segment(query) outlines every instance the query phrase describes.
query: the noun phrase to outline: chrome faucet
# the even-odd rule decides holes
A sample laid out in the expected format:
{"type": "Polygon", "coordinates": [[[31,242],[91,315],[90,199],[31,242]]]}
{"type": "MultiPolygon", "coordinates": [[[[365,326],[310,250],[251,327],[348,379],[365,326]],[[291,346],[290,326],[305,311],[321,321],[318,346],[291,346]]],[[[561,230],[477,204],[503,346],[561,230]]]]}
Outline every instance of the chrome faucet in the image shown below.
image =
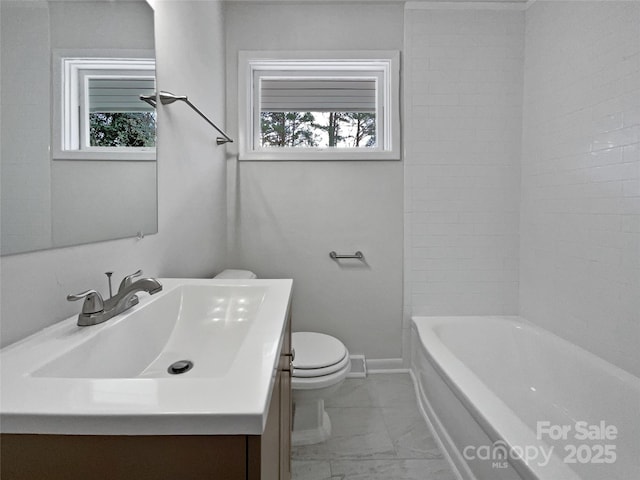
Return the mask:
{"type": "Polygon", "coordinates": [[[104,322],[138,304],[139,300],[136,293],[141,292],[146,292],[152,295],[161,291],[163,287],[156,279],[150,278],[144,278],[134,281],[132,279],[142,274],[141,269],[133,274],[126,276],[122,281],[119,287],[117,294],[104,301],[100,293],[92,289],[78,294],[66,296],[68,301],[74,301],[84,299],[82,310],[78,317],[77,326],[89,326],[98,324],[104,322]]]}

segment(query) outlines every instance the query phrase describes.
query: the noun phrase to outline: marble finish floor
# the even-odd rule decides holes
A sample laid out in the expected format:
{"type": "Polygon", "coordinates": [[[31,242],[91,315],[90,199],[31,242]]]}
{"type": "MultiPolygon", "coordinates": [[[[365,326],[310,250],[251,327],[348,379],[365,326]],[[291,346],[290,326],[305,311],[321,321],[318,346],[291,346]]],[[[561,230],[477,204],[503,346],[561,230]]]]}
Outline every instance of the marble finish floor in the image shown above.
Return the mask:
{"type": "Polygon", "coordinates": [[[439,449],[418,409],[413,384],[409,375],[402,373],[368,375],[367,379],[347,379],[336,394],[324,402],[332,423],[332,438],[321,444],[293,448],[293,480],[456,480],[454,475],[439,449]]]}

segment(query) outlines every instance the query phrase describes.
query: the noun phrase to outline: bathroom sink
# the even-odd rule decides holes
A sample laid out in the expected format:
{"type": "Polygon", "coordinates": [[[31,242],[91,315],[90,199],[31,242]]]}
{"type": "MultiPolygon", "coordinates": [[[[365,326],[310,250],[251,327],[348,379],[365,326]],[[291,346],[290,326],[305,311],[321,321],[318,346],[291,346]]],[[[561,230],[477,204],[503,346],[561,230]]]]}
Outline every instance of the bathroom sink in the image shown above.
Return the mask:
{"type": "Polygon", "coordinates": [[[0,425],[4,433],[106,434],[259,434],[262,430],[291,296],[291,280],[160,279],[164,291],[152,296],[142,295],[138,305],[102,324],[78,328],[75,315],[0,351],[2,375],[1,380],[0,425]],[[168,372],[172,365],[179,367],[176,372],[168,372]],[[189,361],[192,368],[184,368],[189,361]]]}
{"type": "Polygon", "coordinates": [[[147,378],[170,377],[169,367],[177,361],[191,361],[194,367],[186,373],[191,377],[217,377],[226,374],[255,319],[268,289],[263,286],[182,285],[131,313],[124,321],[116,322],[87,339],[32,373],[36,377],[103,378],[147,378]]]}

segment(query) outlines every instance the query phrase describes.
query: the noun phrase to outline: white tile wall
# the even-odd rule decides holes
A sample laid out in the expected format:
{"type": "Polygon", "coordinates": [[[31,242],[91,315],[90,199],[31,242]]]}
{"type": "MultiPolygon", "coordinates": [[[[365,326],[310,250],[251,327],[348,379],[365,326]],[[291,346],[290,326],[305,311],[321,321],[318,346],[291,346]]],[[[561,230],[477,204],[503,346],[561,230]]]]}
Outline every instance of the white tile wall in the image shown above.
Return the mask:
{"type": "Polygon", "coordinates": [[[526,12],[526,37],[521,232],[521,313],[528,318],[636,374],[640,374],[638,350],[640,333],[640,3],[620,1],[602,2],[538,2],[526,12]]]}
{"type": "Polygon", "coordinates": [[[518,312],[518,248],[521,127],[524,39],[524,11],[486,10],[407,9],[405,19],[405,148],[405,329],[409,327],[409,315],[513,314],[518,312]]]}

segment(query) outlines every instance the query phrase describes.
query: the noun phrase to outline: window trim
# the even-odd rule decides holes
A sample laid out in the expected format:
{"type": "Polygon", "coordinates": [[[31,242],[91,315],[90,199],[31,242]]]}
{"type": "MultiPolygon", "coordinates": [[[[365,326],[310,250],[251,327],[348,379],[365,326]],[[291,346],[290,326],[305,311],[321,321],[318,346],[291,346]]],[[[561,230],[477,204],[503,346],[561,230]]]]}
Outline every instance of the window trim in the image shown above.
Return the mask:
{"type": "Polygon", "coordinates": [[[238,80],[239,160],[283,161],[302,160],[397,160],[401,159],[400,134],[399,60],[400,56],[399,51],[240,51],[239,55],[238,80]],[[339,71],[362,71],[363,73],[380,72],[383,79],[378,94],[378,111],[382,111],[381,131],[383,144],[375,148],[367,147],[352,148],[284,147],[254,147],[259,135],[258,127],[259,122],[255,104],[256,72],[313,72],[324,68],[339,71]]]}
{"type": "Polygon", "coordinates": [[[86,81],[87,76],[82,73],[89,70],[119,71],[144,72],[153,72],[154,77],[156,68],[153,50],[119,50],[115,51],[93,50],[55,50],[53,56],[53,115],[52,156],[53,160],[71,160],[156,161],[156,147],[94,147],[80,148],[81,136],[79,128],[86,128],[85,122],[81,122],[79,110],[80,102],[79,93],[85,89],[79,83],[86,81]]]}
{"type": "MultiPolygon", "coordinates": [[[[90,89],[89,84],[91,80],[98,79],[124,80],[131,79],[156,79],[153,70],[147,68],[141,69],[135,67],[139,63],[135,63],[124,69],[114,68],[99,68],[95,70],[92,68],[84,68],[78,69],[77,76],[79,91],[77,107],[70,110],[78,117],[72,120],[72,124],[67,126],[70,131],[72,127],[80,126],[77,132],[68,131],[73,135],[72,142],[72,146],[78,145],[78,148],[71,149],[89,152],[144,152],[155,151],[155,147],[99,147],[88,145],[90,138],[90,96],[89,98],[90,89]]],[[[71,82],[75,82],[74,78],[71,82]]]]}

